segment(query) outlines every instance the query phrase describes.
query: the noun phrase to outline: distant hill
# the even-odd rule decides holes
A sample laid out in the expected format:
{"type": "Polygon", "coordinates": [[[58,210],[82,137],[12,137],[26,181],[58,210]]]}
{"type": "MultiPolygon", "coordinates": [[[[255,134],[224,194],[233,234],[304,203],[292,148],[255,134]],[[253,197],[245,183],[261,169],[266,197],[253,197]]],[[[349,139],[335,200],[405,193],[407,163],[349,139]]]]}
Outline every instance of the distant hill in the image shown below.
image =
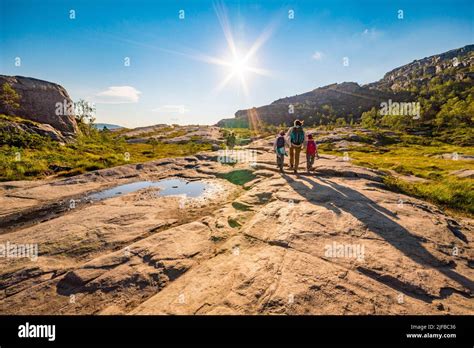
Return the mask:
{"type": "Polygon", "coordinates": [[[258,114],[258,119],[268,124],[278,125],[283,123],[290,124],[294,118],[304,119],[305,124],[314,125],[327,124],[339,117],[343,117],[348,123],[352,120],[357,121],[363,112],[380,105],[381,102],[390,99],[401,98],[408,99],[410,95],[401,93],[397,94],[389,91],[380,91],[359,85],[353,82],[345,82],[339,84],[335,83],[327,86],[321,87],[306,93],[276,100],[269,105],[246,110],[240,110],[236,112],[235,119],[229,119],[220,121],[217,125],[222,126],[234,123],[243,126],[247,126],[249,117],[252,121],[258,114]]]}
{"type": "Polygon", "coordinates": [[[118,125],[105,123],[95,123],[94,126],[96,128],[100,130],[101,130],[105,127],[110,130],[115,129],[119,129],[124,127],[118,125]]]}
{"type": "Polygon", "coordinates": [[[433,84],[454,83],[458,83],[457,88],[465,91],[472,86],[474,59],[474,45],[469,45],[464,47],[418,60],[388,72],[382,79],[376,82],[361,86],[353,82],[337,83],[318,88],[306,93],[279,99],[268,105],[237,111],[234,118],[220,120],[217,125],[223,127],[247,127],[251,123],[263,121],[268,124],[278,125],[284,123],[288,125],[296,118],[303,119],[307,125],[315,125],[333,123],[339,118],[343,118],[347,123],[359,121],[363,113],[373,108],[379,108],[381,102],[387,102],[390,98],[394,101],[416,101],[421,94],[431,98],[430,93],[424,93],[428,89],[432,88],[433,84]]]}

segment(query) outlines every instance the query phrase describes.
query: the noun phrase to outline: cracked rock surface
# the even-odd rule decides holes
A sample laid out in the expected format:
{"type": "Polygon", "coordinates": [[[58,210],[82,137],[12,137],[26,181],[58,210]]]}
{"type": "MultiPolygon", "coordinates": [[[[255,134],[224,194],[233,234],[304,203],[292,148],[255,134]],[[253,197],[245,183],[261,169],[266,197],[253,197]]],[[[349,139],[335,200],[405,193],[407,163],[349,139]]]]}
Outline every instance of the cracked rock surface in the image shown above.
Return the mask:
{"type": "Polygon", "coordinates": [[[278,173],[268,141],[263,139],[249,146],[258,153],[256,166],[240,163],[232,166],[216,162],[218,153],[205,153],[190,157],[162,160],[102,170],[66,179],[48,181],[0,183],[0,245],[37,243],[39,255],[36,260],[25,258],[0,258],[0,314],[470,314],[474,313],[472,251],[474,221],[468,217],[451,216],[432,204],[387,190],[383,184],[382,173],[356,166],[335,156],[324,156],[315,163],[316,172],[305,174],[301,163],[301,175],[278,173]],[[83,199],[90,193],[132,181],[155,180],[174,177],[204,181],[220,189],[201,200],[184,202],[177,196],[158,197],[146,189],[95,202],[83,199]],[[233,184],[229,177],[238,172],[252,172],[244,183],[233,184]],[[74,209],[67,206],[72,198],[76,203],[74,209]]]}

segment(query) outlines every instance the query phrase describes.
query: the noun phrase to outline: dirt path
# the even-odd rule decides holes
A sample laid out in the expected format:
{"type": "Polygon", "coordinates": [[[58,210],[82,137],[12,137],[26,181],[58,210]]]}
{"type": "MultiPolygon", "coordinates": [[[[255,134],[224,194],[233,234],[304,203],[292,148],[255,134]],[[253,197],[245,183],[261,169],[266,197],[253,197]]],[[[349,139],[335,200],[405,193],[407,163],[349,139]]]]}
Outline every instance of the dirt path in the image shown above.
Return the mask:
{"type": "Polygon", "coordinates": [[[356,166],[339,158],[327,156],[316,162],[316,174],[278,174],[268,141],[260,140],[250,147],[258,151],[257,164],[253,168],[244,163],[232,166],[217,163],[217,152],[179,159],[161,160],[103,170],[67,179],[32,183],[14,182],[1,184],[0,245],[37,243],[40,253],[36,261],[26,258],[0,258],[0,310],[2,314],[166,314],[422,314],[473,313],[473,219],[452,218],[431,204],[386,190],[382,182],[381,173],[356,166]],[[219,189],[202,201],[180,199],[176,197],[157,197],[148,189],[92,203],[82,200],[88,193],[132,181],[153,180],[177,176],[192,180],[204,180],[219,189]],[[244,185],[236,185],[223,178],[236,182],[241,175],[249,178],[244,185]],[[69,206],[72,198],[75,202],[74,209],[69,206]]]}

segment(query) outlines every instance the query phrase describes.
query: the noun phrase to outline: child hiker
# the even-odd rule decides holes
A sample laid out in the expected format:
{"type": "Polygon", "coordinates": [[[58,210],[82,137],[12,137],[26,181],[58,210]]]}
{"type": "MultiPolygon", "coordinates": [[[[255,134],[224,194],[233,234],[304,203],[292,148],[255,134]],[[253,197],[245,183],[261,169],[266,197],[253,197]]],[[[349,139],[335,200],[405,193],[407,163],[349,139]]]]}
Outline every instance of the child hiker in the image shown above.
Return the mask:
{"type": "Polygon", "coordinates": [[[285,137],[285,131],[281,131],[275,140],[273,148],[274,148],[276,155],[277,165],[281,172],[283,172],[284,158],[285,155],[287,155],[286,153],[285,146],[286,142],[285,137]]]}
{"type": "Polygon", "coordinates": [[[315,157],[319,157],[317,151],[317,146],[312,134],[308,134],[307,144],[306,149],[307,171],[309,172],[314,169],[313,168],[315,157]]]}

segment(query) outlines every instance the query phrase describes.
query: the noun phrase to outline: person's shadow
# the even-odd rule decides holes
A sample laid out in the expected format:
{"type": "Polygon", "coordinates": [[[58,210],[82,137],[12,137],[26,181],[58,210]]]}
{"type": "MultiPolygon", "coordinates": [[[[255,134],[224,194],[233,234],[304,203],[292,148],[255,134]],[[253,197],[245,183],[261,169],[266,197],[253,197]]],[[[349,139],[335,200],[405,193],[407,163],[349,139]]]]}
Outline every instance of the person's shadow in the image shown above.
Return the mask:
{"type": "MultiPolygon", "coordinates": [[[[450,268],[450,265],[439,260],[424,248],[419,238],[410,233],[407,229],[396,222],[398,218],[396,214],[378,204],[359,192],[348,187],[320,177],[310,179],[302,175],[296,177],[304,182],[295,180],[286,174],[281,175],[294,190],[312,204],[323,206],[333,211],[338,215],[343,211],[350,214],[367,226],[370,231],[374,232],[414,261],[420,264],[437,270],[462,286],[468,289],[468,293],[462,292],[463,296],[471,296],[474,288],[474,282],[450,268]],[[316,180],[320,181],[324,184],[319,184],[316,180]]],[[[379,277],[375,276],[373,271],[361,269],[362,273],[383,282],[385,281],[379,277]]],[[[441,296],[449,295],[453,290],[443,289],[441,296]]],[[[400,282],[395,277],[386,283],[400,282]]]]}

